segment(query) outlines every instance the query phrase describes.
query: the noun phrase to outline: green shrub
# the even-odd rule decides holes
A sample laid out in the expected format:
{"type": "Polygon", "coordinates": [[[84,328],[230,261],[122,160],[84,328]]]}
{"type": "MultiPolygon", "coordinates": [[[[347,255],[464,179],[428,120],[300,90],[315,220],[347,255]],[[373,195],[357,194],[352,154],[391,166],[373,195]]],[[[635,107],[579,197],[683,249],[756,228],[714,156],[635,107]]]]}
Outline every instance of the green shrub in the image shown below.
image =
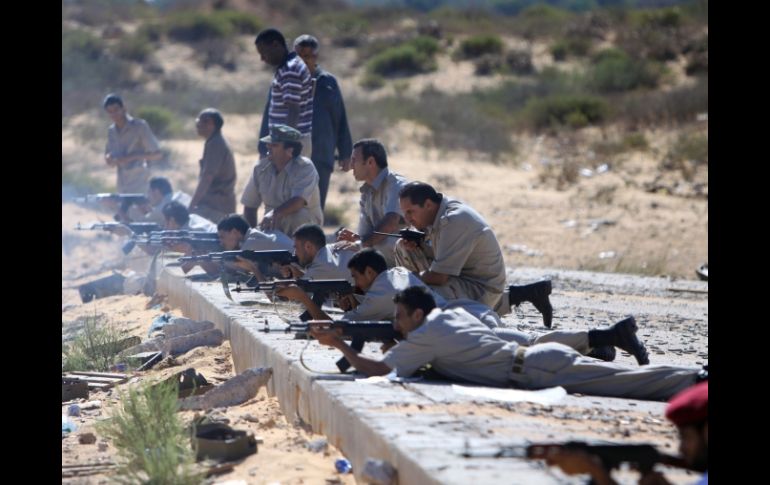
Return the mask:
{"type": "Polygon", "coordinates": [[[195,469],[195,458],[191,443],[191,437],[177,414],[178,406],[178,383],[170,381],[155,384],[148,381],[119,394],[120,404],[113,408],[110,418],[97,424],[97,431],[110,438],[117,451],[119,458],[118,477],[125,483],[165,484],[176,485],[199,484],[203,478],[202,474],[195,469]]]}
{"type": "Polygon", "coordinates": [[[576,128],[591,124],[598,124],[606,119],[609,108],[607,103],[604,99],[592,96],[582,95],[554,95],[530,100],[525,107],[526,114],[531,124],[538,129],[564,125],[576,128]]]}
{"type": "Polygon", "coordinates": [[[366,89],[372,90],[382,88],[385,84],[385,79],[380,75],[367,72],[362,77],[359,84],[366,89]]]}
{"type": "Polygon", "coordinates": [[[555,61],[563,61],[570,57],[583,57],[589,54],[591,49],[591,41],[586,38],[566,38],[557,41],[551,45],[550,50],[552,56],[555,61]]]}
{"type": "Polygon", "coordinates": [[[698,114],[708,111],[708,77],[702,77],[693,85],[683,86],[665,92],[657,91],[646,91],[627,94],[614,104],[615,118],[626,122],[648,124],[693,122],[698,114]]]}
{"type": "Polygon", "coordinates": [[[121,58],[142,63],[146,60],[154,48],[146,37],[138,35],[123,37],[115,47],[115,53],[121,58]]]}
{"type": "Polygon", "coordinates": [[[216,18],[220,18],[231,25],[234,31],[235,32],[241,34],[257,34],[263,29],[263,22],[255,15],[249,13],[230,10],[218,10],[210,14],[216,18]]]}
{"type": "Polygon", "coordinates": [[[431,57],[420,51],[412,45],[403,45],[388,49],[373,57],[367,64],[367,70],[369,73],[386,76],[408,75],[436,70],[436,63],[431,57]]]}
{"type": "Polygon", "coordinates": [[[76,55],[88,60],[96,60],[100,58],[104,50],[104,44],[102,40],[88,32],[80,30],[62,30],[62,61],[71,56],[76,55]]]}
{"type": "Polygon", "coordinates": [[[543,38],[551,37],[563,32],[567,23],[572,16],[569,12],[543,4],[537,4],[529,7],[522,11],[514,20],[514,31],[520,35],[528,39],[543,38]]]}
{"type": "Polygon", "coordinates": [[[184,42],[197,42],[205,39],[218,38],[225,38],[231,35],[234,31],[234,27],[226,17],[190,11],[177,13],[167,18],[167,30],[169,37],[177,41],[184,42]]]}
{"type": "Polygon", "coordinates": [[[503,50],[503,43],[499,36],[492,34],[483,34],[470,37],[463,40],[455,53],[455,57],[459,59],[470,59],[479,57],[486,54],[501,54],[503,50]]]}
{"type": "Polygon", "coordinates": [[[95,316],[83,318],[83,328],[71,344],[63,347],[63,356],[62,371],[90,371],[107,372],[115,362],[115,357],[123,349],[118,345],[122,336],[113,325],[109,324],[101,318],[95,316]]]}
{"type": "Polygon", "coordinates": [[[652,88],[657,86],[662,70],[656,65],[648,62],[631,60],[625,53],[616,49],[609,49],[598,54],[595,59],[595,63],[589,74],[589,83],[595,90],[605,93],[627,91],[642,87],[652,88]]]}
{"type": "Polygon", "coordinates": [[[422,53],[428,56],[433,56],[439,52],[440,48],[438,41],[435,38],[426,36],[419,36],[407,42],[407,44],[413,46],[417,51],[422,53]]]}
{"type": "Polygon", "coordinates": [[[181,124],[176,115],[164,107],[160,106],[142,106],[133,111],[137,117],[145,120],[149,125],[155,135],[159,137],[167,137],[181,134],[182,129],[181,124]]]}

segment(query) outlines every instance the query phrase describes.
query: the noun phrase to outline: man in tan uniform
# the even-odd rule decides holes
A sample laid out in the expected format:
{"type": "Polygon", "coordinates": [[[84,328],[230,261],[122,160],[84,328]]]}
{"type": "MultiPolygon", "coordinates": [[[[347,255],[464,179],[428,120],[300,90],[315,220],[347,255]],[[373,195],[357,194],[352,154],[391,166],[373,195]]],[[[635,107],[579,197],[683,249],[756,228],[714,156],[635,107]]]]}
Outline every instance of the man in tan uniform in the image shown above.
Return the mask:
{"type": "Polygon", "coordinates": [[[149,176],[149,169],[146,162],[160,160],[162,156],[157,140],[145,120],[129,116],[124,106],[121,97],[111,93],[106,96],[103,102],[103,107],[113,122],[108,131],[108,140],[105,150],[105,162],[110,166],[117,167],[117,192],[122,193],[145,193],[149,176]]]}
{"type": "Polygon", "coordinates": [[[380,251],[385,258],[389,267],[395,266],[394,249],[397,238],[374,234],[375,232],[395,233],[406,226],[399,203],[399,192],[409,182],[405,177],[389,170],[387,160],[387,154],[383,145],[377,139],[362,139],[354,144],[351,159],[354,178],[365,183],[360,188],[361,194],[359,224],[357,233],[345,229],[339,232],[337,241],[347,241],[354,250],[364,247],[372,247],[380,251]]]}
{"type": "Polygon", "coordinates": [[[189,211],[217,223],[227,215],[235,212],[235,196],[234,189],[236,178],[235,160],[231,150],[221,131],[224,121],[220,112],[212,108],[202,110],[196,120],[196,127],[198,134],[206,140],[202,157],[200,161],[200,171],[198,184],[189,206],[189,211]]]}
{"type": "Polygon", "coordinates": [[[251,179],[245,188],[241,200],[244,206],[246,220],[256,221],[256,210],[264,203],[265,213],[259,225],[262,230],[279,230],[286,234],[292,234],[304,223],[323,225],[323,215],[320,203],[320,191],[318,185],[318,174],[311,160],[301,155],[302,147],[300,132],[290,126],[278,124],[270,127],[270,134],[260,140],[268,145],[268,155],[255,166],[251,179]]]}
{"type": "Polygon", "coordinates": [[[492,308],[501,315],[509,312],[511,304],[517,305],[523,301],[531,301],[543,315],[545,327],[551,328],[552,309],[548,296],[551,291],[551,281],[543,281],[527,285],[513,285],[508,288],[508,297],[503,299],[506,273],[501,249],[494,233],[488,224],[473,208],[462,202],[439,193],[430,185],[422,182],[410,182],[399,193],[401,210],[406,221],[425,234],[425,239],[420,244],[400,239],[396,246],[395,259],[397,264],[417,273],[423,281],[448,300],[464,298],[478,301],[492,308]]]}
{"type": "Polygon", "coordinates": [[[451,380],[468,382],[491,386],[533,389],[562,386],[569,392],[614,397],[651,400],[667,400],[677,393],[695,384],[700,368],[690,366],[652,365],[635,368],[590,358],[565,345],[553,342],[525,346],[499,338],[495,332],[462,308],[440,309],[425,287],[411,287],[396,295],[396,320],[393,327],[406,337],[389,350],[381,361],[362,357],[341,338],[337,329],[329,329],[319,325],[311,329],[311,334],[322,344],[336,347],[359,372],[371,376],[388,374],[394,369],[399,376],[409,376],[428,363],[439,374],[451,380]]]}

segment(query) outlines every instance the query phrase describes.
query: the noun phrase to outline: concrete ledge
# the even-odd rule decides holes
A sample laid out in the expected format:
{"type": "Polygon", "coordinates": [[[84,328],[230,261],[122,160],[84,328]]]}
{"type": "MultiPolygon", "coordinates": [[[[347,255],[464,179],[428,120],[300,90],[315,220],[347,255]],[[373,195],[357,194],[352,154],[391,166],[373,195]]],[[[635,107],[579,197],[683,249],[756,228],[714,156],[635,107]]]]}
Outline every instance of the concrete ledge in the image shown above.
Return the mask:
{"type": "MultiPolygon", "coordinates": [[[[525,403],[502,404],[457,394],[448,383],[365,383],[338,373],[334,364],[340,353],[311,342],[293,339],[293,335],[279,332],[292,317],[282,309],[280,316],[262,294],[233,294],[234,299],[262,302],[249,307],[226,299],[219,282],[192,282],[177,268],[164,268],[159,277],[158,288],[190,318],[211,320],[230,339],[236,372],[259,366],[271,366],[274,373],[267,390],[279,399],[284,413],[290,421],[298,419],[324,435],[351,460],[355,474],[361,471],[367,458],[385,459],[398,469],[400,484],[436,484],[499,483],[534,484],[581,483],[546,468],[541,462],[519,459],[463,458],[461,454],[467,442],[475,449],[525,443],[529,441],[561,441],[571,439],[608,439],[601,424],[611,417],[637,416],[640,421],[654,415],[661,424],[665,403],[578,396],[568,396],[557,409],[588,409],[598,425],[581,423],[582,429],[557,423],[543,424],[526,414],[549,413],[551,409],[525,403]],[[298,361],[305,346],[304,363],[316,372],[309,371],[298,361]],[[268,334],[263,331],[267,324],[273,331],[268,334]]],[[[650,425],[650,439],[638,438],[639,442],[655,442],[654,426],[650,425]]],[[[370,344],[364,353],[380,355],[376,345],[370,344]]],[[[659,430],[657,437],[658,443],[666,439],[659,430]]]]}

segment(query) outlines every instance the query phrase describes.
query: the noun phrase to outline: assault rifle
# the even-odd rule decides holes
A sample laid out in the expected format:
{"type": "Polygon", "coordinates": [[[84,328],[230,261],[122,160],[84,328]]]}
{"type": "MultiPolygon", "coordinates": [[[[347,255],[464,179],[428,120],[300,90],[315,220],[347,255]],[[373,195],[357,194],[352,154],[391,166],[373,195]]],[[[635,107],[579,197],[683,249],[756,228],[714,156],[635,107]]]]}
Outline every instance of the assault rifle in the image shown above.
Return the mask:
{"type": "Polygon", "coordinates": [[[376,234],[400,238],[410,242],[413,242],[417,244],[421,244],[425,237],[425,233],[420,231],[409,229],[401,229],[398,234],[387,233],[375,231],[372,233],[376,234]]]}
{"type": "Polygon", "coordinates": [[[130,223],[112,222],[99,222],[97,223],[93,223],[87,226],[83,226],[79,222],[75,228],[77,230],[93,230],[102,229],[109,232],[115,232],[122,228],[128,227],[134,234],[147,234],[154,231],[158,231],[162,228],[157,223],[149,222],[134,222],[130,223]]]}
{"type": "Polygon", "coordinates": [[[583,451],[599,458],[603,466],[607,471],[617,468],[623,463],[628,463],[643,475],[648,474],[656,463],[683,468],[687,468],[685,461],[681,458],[659,452],[654,446],[647,444],[590,443],[579,441],[571,441],[564,443],[538,443],[521,446],[512,446],[502,447],[490,452],[471,452],[466,441],[466,450],[461,454],[465,457],[481,457],[504,458],[515,457],[533,459],[544,459],[554,452],[561,450],[583,451]]]}
{"type": "Polygon", "coordinates": [[[212,252],[204,255],[188,256],[179,258],[179,262],[228,261],[226,262],[236,261],[237,256],[257,263],[271,263],[275,262],[281,265],[286,265],[299,260],[287,250],[267,250],[263,251],[245,250],[234,250],[232,251],[212,252]]]}
{"type": "MultiPolygon", "coordinates": [[[[287,333],[295,333],[295,339],[307,339],[312,338],[309,333],[311,326],[322,326],[337,330],[341,337],[352,342],[350,346],[358,352],[362,351],[365,342],[386,342],[402,340],[403,336],[393,327],[392,323],[385,321],[335,321],[311,320],[301,323],[290,323],[283,331],[287,333]]],[[[350,367],[350,363],[343,357],[335,363],[342,374],[350,367]]],[[[263,332],[271,332],[270,328],[266,326],[263,332]]]]}
{"type": "Polygon", "coordinates": [[[145,194],[137,193],[99,193],[95,194],[88,194],[83,197],[72,198],[72,201],[78,203],[84,203],[96,201],[111,201],[119,203],[127,208],[129,206],[135,204],[141,204],[149,202],[149,201],[145,194]]]}
{"type": "Polygon", "coordinates": [[[193,251],[199,253],[203,252],[207,253],[222,250],[217,233],[193,232],[189,232],[188,235],[173,235],[173,233],[181,233],[186,231],[160,231],[158,232],[152,232],[149,236],[141,237],[134,237],[125,244],[123,248],[124,253],[128,254],[137,244],[143,247],[151,253],[176,244],[187,243],[192,247],[193,251]],[[171,233],[171,235],[161,235],[166,233],[171,233]]]}
{"type": "MultiPolygon", "coordinates": [[[[233,291],[239,292],[250,291],[274,291],[288,285],[294,284],[304,291],[313,295],[311,299],[320,309],[325,300],[334,294],[338,297],[353,293],[354,289],[352,285],[346,280],[339,279],[313,280],[295,279],[297,280],[275,280],[271,282],[261,282],[252,288],[244,288],[236,287],[233,291]]],[[[307,321],[311,319],[309,312],[305,311],[298,317],[303,321],[307,321]]]]}

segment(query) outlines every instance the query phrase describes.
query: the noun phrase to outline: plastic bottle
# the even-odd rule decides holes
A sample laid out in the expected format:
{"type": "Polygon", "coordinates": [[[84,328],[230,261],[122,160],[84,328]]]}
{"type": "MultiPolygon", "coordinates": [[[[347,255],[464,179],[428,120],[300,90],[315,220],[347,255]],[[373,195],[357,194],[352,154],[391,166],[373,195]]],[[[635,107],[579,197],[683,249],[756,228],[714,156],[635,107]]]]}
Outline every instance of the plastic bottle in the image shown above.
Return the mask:
{"type": "Polygon", "coordinates": [[[340,458],[335,461],[335,468],[339,473],[344,474],[351,472],[352,468],[352,464],[348,460],[344,458],[340,458]]]}

